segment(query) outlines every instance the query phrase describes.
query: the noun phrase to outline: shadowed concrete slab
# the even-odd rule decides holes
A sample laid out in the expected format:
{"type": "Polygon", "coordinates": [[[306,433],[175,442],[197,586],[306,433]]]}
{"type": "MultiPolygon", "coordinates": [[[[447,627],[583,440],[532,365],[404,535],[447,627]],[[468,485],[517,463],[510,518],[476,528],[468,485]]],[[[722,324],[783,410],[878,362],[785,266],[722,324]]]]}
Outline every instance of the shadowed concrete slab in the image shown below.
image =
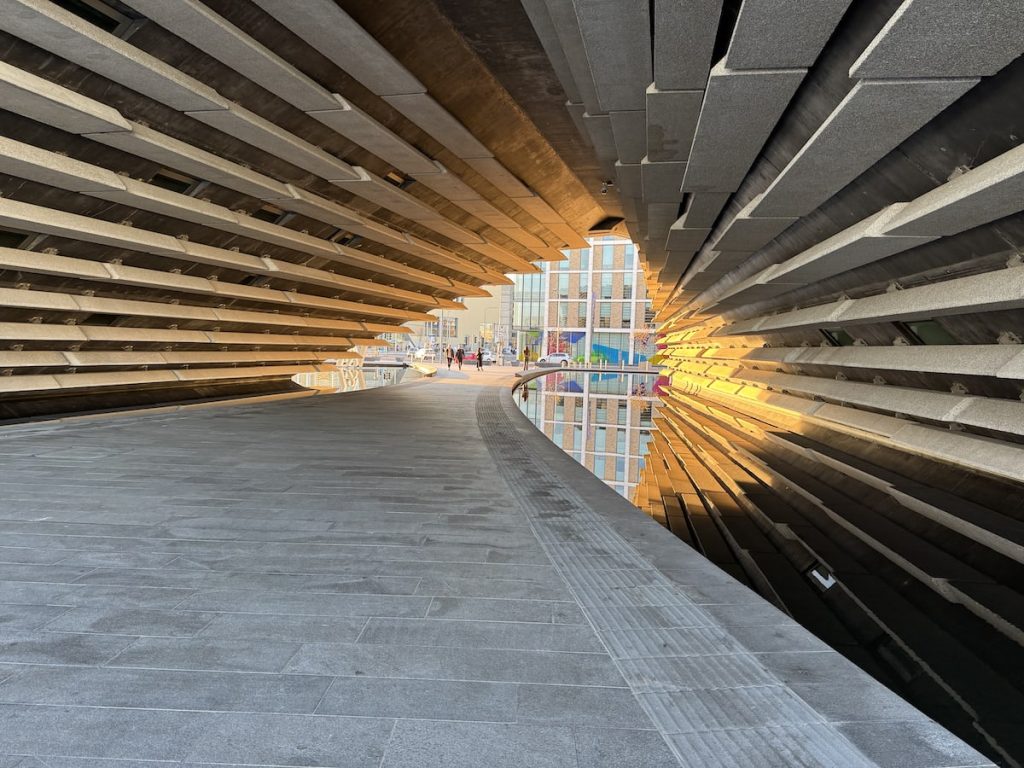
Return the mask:
{"type": "Polygon", "coordinates": [[[438,379],[367,392],[0,430],[0,766],[118,766],[151,764],[400,768],[430,766],[658,768],[669,766],[889,766],[914,753],[922,767],[990,765],[658,526],[556,449],[514,409],[509,370],[467,368],[438,379]],[[781,633],[791,639],[781,653],[755,639],[781,633]]]}

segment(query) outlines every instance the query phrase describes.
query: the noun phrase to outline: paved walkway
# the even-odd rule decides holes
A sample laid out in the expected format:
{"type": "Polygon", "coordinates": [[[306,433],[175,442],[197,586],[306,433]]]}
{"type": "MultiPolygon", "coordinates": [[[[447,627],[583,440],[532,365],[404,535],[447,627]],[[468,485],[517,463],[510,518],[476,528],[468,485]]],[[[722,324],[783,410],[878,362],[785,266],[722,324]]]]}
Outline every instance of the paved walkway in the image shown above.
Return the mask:
{"type": "Polygon", "coordinates": [[[508,393],[511,369],[462,373],[376,391],[27,430],[0,430],[0,768],[139,768],[163,765],[304,766],[367,768],[618,768],[828,766],[838,768],[932,768],[989,764],[624,502],[551,444],[516,412],[508,393]]]}

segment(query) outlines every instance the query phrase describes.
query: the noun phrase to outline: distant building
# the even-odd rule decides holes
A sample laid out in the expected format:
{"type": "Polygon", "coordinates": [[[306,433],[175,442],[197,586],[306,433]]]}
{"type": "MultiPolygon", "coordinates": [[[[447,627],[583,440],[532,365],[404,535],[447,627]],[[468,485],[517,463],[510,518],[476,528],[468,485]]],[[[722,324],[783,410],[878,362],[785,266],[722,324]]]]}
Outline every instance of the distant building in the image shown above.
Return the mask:
{"type": "Polygon", "coordinates": [[[518,350],[528,345],[536,357],[555,352],[567,353],[578,362],[603,362],[614,365],[643,362],[655,352],[653,316],[646,294],[646,286],[634,244],[628,240],[612,236],[589,239],[591,248],[566,251],[567,257],[564,262],[545,262],[541,273],[513,276],[511,318],[513,342],[518,350]]]}

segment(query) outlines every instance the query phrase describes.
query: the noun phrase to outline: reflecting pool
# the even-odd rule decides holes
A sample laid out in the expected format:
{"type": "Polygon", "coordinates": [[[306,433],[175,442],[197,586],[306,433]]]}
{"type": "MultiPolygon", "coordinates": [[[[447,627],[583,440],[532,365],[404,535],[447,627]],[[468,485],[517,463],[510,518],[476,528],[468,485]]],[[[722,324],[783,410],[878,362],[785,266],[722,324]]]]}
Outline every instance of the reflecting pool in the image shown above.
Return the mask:
{"type": "Polygon", "coordinates": [[[549,439],[624,497],[632,499],[647,455],[657,400],[654,390],[659,376],[655,373],[621,373],[555,372],[535,379],[521,386],[516,393],[517,406],[549,439]]]}
{"type": "Polygon", "coordinates": [[[422,375],[412,367],[396,366],[341,366],[335,370],[320,372],[298,374],[292,377],[293,381],[303,387],[335,393],[351,392],[396,384],[418,378],[422,375]]]}

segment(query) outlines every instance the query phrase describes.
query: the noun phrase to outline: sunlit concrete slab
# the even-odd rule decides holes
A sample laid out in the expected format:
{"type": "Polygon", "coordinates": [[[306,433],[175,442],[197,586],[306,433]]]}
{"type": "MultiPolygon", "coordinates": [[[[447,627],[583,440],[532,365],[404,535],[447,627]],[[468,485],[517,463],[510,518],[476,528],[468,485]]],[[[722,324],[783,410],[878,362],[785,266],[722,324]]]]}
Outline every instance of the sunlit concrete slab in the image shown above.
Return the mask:
{"type": "Polygon", "coordinates": [[[928,742],[934,751],[921,765],[986,765],[982,759],[626,502],[552,444],[516,410],[507,371],[499,368],[364,392],[0,428],[5,505],[0,511],[6,556],[0,564],[0,592],[7,619],[0,633],[0,756],[32,754],[45,761],[175,761],[194,764],[348,766],[476,766],[481,754],[500,756],[493,764],[598,768],[736,765],[740,758],[781,765],[795,754],[824,765],[881,768],[885,751],[928,742]],[[868,688],[874,707],[828,709],[821,692],[827,686],[868,688]],[[785,638],[789,654],[766,653],[774,638],[785,638]]]}

